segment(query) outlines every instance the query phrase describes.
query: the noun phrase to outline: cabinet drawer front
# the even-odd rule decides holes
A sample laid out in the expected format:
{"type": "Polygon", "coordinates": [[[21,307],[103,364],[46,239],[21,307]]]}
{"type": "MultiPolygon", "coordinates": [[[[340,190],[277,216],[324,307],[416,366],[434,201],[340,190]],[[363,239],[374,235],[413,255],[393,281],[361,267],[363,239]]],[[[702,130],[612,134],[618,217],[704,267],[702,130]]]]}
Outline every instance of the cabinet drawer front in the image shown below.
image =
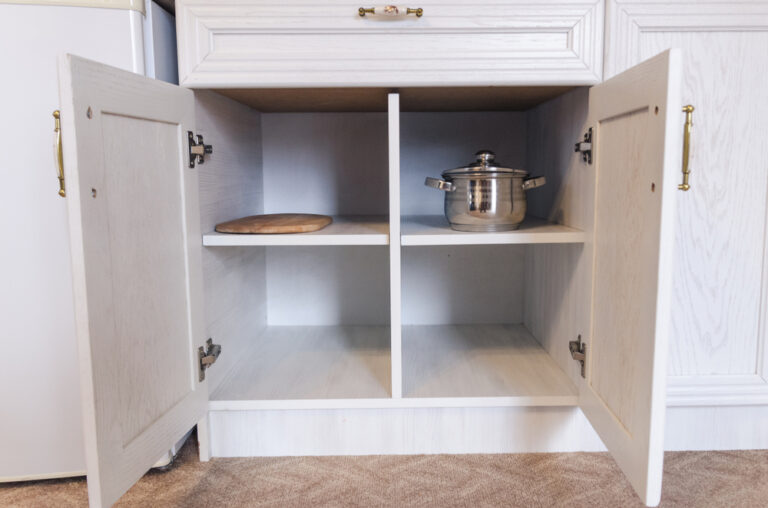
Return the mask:
{"type": "Polygon", "coordinates": [[[517,0],[505,0],[495,3],[442,0],[414,2],[410,7],[424,9],[422,18],[411,15],[393,19],[368,15],[361,17],[357,9],[376,5],[350,1],[331,2],[247,0],[230,0],[224,3],[211,0],[178,0],[176,9],[181,83],[193,87],[392,86],[446,86],[556,84],[592,84],[600,81],[602,70],[603,0],[521,2],[517,0]]]}

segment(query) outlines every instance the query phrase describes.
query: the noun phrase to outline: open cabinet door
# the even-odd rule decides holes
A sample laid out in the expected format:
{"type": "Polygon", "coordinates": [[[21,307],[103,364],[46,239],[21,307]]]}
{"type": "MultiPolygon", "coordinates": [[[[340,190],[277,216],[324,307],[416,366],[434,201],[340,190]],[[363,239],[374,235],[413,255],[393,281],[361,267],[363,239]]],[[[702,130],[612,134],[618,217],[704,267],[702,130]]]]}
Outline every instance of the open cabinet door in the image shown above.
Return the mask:
{"type": "Polygon", "coordinates": [[[663,459],[663,434],[665,415],[666,367],[670,314],[674,237],[673,233],[675,201],[680,174],[681,112],[680,96],[681,62],[679,53],[672,49],[590,89],[588,125],[593,129],[593,160],[596,178],[592,304],[592,329],[586,345],[586,382],[581,385],[580,402],[582,409],[642,500],[650,507],[660,502],[663,459]]]}
{"type": "Polygon", "coordinates": [[[204,415],[207,405],[207,384],[199,381],[197,347],[205,343],[202,307],[202,285],[197,176],[189,166],[187,130],[194,130],[194,99],[191,91],[75,57],[63,56],[60,62],[61,115],[72,257],[89,498],[92,507],[110,506],[204,415]]]}

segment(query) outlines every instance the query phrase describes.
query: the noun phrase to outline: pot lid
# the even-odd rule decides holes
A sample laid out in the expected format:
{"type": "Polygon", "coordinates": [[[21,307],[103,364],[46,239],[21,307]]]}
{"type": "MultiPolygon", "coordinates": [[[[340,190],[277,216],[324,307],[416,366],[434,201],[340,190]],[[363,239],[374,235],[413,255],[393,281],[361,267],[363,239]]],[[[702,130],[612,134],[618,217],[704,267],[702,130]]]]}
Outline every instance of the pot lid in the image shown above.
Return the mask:
{"type": "Polygon", "coordinates": [[[484,174],[488,173],[505,174],[516,176],[526,176],[529,174],[524,170],[504,167],[495,161],[495,153],[489,150],[481,150],[476,153],[476,161],[466,166],[444,171],[442,176],[454,176],[470,174],[484,174]]]}

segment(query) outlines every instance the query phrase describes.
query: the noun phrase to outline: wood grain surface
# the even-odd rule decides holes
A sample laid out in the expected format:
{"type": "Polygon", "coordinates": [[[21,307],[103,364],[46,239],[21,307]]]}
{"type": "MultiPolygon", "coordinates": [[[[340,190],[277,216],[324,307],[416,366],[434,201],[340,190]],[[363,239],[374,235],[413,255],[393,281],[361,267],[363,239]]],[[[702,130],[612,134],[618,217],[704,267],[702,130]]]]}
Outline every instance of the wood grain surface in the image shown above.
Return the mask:
{"type": "Polygon", "coordinates": [[[295,233],[305,233],[319,230],[332,223],[332,218],[326,215],[304,214],[267,214],[250,216],[218,224],[215,228],[217,232],[224,233],[247,234],[272,234],[295,233]]]}
{"type": "Polygon", "coordinates": [[[768,33],[655,33],[642,35],[641,44],[642,57],[653,55],[669,47],[685,48],[683,92],[686,103],[695,105],[691,159],[692,191],[681,194],[677,207],[676,250],[679,254],[674,283],[673,341],[670,350],[670,374],[683,376],[756,374],[760,349],[761,293],[765,292],[763,255],[765,244],[768,145],[763,141],[768,135],[768,109],[763,82],[768,65],[764,50],[768,44],[768,33]],[[722,184],[732,178],[733,185],[722,184]]]}
{"type": "Polygon", "coordinates": [[[69,184],[67,199],[72,252],[74,297],[76,313],[86,459],[90,507],[110,506],[129,488],[206,413],[208,384],[195,381],[195,348],[207,337],[204,320],[197,176],[186,167],[183,141],[186,130],[195,130],[193,92],[67,54],[60,59],[62,130],[68,133],[63,155],[69,184]],[[143,171],[136,168],[152,168],[158,171],[143,171]]]}

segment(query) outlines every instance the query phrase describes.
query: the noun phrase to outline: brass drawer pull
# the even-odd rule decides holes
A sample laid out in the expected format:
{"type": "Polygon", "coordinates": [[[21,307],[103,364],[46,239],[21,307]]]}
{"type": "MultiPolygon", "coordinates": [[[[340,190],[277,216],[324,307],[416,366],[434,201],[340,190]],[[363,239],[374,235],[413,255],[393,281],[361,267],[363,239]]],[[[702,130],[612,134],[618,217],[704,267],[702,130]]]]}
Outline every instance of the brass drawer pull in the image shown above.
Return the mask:
{"type": "Polygon", "coordinates": [[[385,5],[387,6],[382,6],[367,8],[361,7],[357,10],[360,17],[364,17],[368,14],[379,16],[396,17],[401,17],[413,14],[420,18],[423,14],[423,8],[416,8],[402,7],[391,5],[385,5]]]}
{"type": "Polygon", "coordinates": [[[55,125],[54,132],[56,133],[55,142],[55,156],[57,167],[57,175],[59,182],[59,189],[58,194],[62,197],[66,197],[65,181],[64,172],[63,159],[62,138],[60,122],[60,110],[56,110],[52,113],[55,120],[55,125]]]}
{"type": "Polygon", "coordinates": [[[690,148],[690,139],[693,122],[692,121],[692,114],[695,108],[691,105],[687,105],[682,108],[682,110],[685,114],[684,136],[683,143],[682,166],[683,182],[678,186],[679,190],[686,191],[690,190],[689,178],[690,170],[689,166],[690,148]]]}

